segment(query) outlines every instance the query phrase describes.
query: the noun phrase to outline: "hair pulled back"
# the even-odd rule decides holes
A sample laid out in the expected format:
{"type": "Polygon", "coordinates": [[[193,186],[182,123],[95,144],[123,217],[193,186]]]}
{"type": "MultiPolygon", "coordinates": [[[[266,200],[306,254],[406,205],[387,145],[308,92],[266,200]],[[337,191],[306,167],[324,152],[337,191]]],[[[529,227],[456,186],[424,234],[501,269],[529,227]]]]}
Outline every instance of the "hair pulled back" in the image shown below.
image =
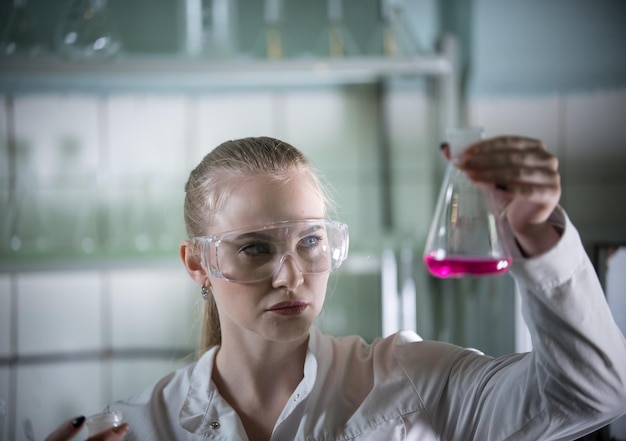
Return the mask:
{"type": "MultiPolygon", "coordinates": [[[[318,188],[327,205],[329,200],[316,172],[302,152],[290,144],[271,137],[251,137],[226,141],[218,146],[205,156],[199,164],[192,170],[185,186],[184,217],[188,238],[207,235],[214,219],[215,212],[228,202],[228,195],[233,186],[228,184],[239,178],[262,175],[281,180],[288,180],[293,171],[302,171],[309,175],[314,186],[318,188]]],[[[201,354],[213,346],[221,344],[221,331],[217,308],[212,293],[205,303],[203,315],[201,336],[199,349],[201,354]]]]}

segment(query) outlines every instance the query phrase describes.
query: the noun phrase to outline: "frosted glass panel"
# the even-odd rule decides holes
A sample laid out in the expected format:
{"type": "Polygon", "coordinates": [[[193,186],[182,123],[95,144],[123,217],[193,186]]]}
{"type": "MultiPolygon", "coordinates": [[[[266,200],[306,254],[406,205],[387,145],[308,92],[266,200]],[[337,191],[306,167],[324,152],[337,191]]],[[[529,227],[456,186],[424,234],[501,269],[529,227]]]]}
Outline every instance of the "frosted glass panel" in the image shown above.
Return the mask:
{"type": "Polygon", "coordinates": [[[535,97],[521,96],[478,97],[470,101],[470,124],[485,127],[485,136],[490,137],[500,135],[522,135],[541,139],[550,151],[556,154],[560,146],[559,119],[561,108],[560,96],[555,95],[539,95],[535,97]]]}
{"type": "Polygon", "coordinates": [[[370,342],[381,335],[382,329],[382,319],[380,313],[380,274],[349,274],[345,272],[332,275],[329,281],[328,290],[324,307],[316,323],[323,332],[338,336],[345,335],[359,335],[370,342]]]}
{"type": "Polygon", "coordinates": [[[109,98],[107,115],[110,150],[108,161],[109,170],[113,175],[179,173],[186,170],[186,134],[187,102],[183,96],[139,95],[129,95],[113,96],[109,98]]]}
{"type": "MultiPolygon", "coordinates": [[[[346,89],[314,89],[301,91],[291,91],[285,94],[282,105],[284,126],[282,136],[289,142],[297,146],[312,158],[325,159],[325,162],[336,165],[349,165],[338,161],[346,158],[357,159],[353,155],[359,152],[360,148],[358,140],[361,135],[355,130],[362,124],[363,129],[372,128],[368,116],[372,106],[366,106],[367,99],[346,89]],[[360,113],[355,112],[361,103],[360,113]]],[[[363,154],[369,149],[365,148],[363,154]]],[[[362,88],[366,93],[367,89],[362,88]]]]}
{"type": "Polygon", "coordinates": [[[6,357],[13,355],[11,344],[12,331],[11,329],[14,323],[12,319],[11,277],[7,274],[0,274],[0,357],[6,357]]]}
{"type": "Polygon", "coordinates": [[[105,215],[108,234],[106,249],[107,255],[120,256],[155,255],[177,256],[179,242],[185,238],[183,215],[184,179],[182,175],[139,175],[117,176],[108,188],[108,209],[105,215]]]}
{"type": "Polygon", "coordinates": [[[10,385],[10,369],[6,366],[0,366],[0,439],[4,440],[8,440],[8,429],[10,413],[9,412],[9,407],[14,407],[11,401],[10,393],[9,389],[10,385]]]}
{"type": "Polygon", "coordinates": [[[129,360],[114,360],[112,363],[112,401],[122,400],[130,397],[142,392],[155,383],[167,374],[175,370],[192,362],[192,358],[184,359],[173,357],[171,359],[163,360],[151,360],[147,359],[129,360]]]}
{"type": "MultiPolygon", "coordinates": [[[[29,441],[24,435],[23,423],[27,420],[31,421],[34,437],[38,440],[43,439],[64,421],[80,415],[88,415],[99,412],[104,408],[102,393],[102,370],[99,362],[80,362],[21,366],[18,371],[17,376],[16,436],[17,440],[29,441]]],[[[78,440],[87,438],[81,434],[77,438],[78,440]]]]}
{"type": "Polygon", "coordinates": [[[416,81],[407,84],[399,84],[390,90],[386,103],[388,132],[390,140],[391,184],[393,189],[392,204],[394,228],[402,238],[409,237],[420,244],[425,238],[434,206],[434,198],[440,182],[438,171],[443,171],[444,162],[439,147],[441,140],[437,130],[435,111],[436,107],[434,99],[429,96],[428,91],[422,82],[416,81]]]}
{"type": "Polygon", "coordinates": [[[15,132],[20,162],[20,172],[35,174],[41,180],[69,175],[94,177],[90,174],[96,169],[99,163],[97,111],[98,98],[90,95],[46,95],[28,95],[16,98],[14,103],[15,115],[15,132]]]}
{"type": "MultiPolygon", "coordinates": [[[[414,182],[418,179],[413,179],[413,182],[407,179],[408,182],[401,180],[395,184],[394,197],[394,207],[397,207],[395,221],[397,226],[398,236],[409,238],[416,244],[422,247],[425,241],[434,211],[435,201],[435,197],[432,183],[428,183],[414,182]]],[[[421,255],[422,249],[417,251],[421,255]]]]}
{"type": "Polygon", "coordinates": [[[280,109],[281,93],[260,92],[240,93],[233,92],[208,95],[202,97],[197,100],[197,116],[195,122],[197,133],[197,140],[192,157],[193,162],[189,167],[194,167],[205,155],[215,147],[225,141],[237,138],[253,136],[276,136],[277,125],[281,118],[280,109]]]}
{"type": "Polygon", "coordinates": [[[87,350],[99,350],[101,345],[101,309],[100,276],[96,273],[75,271],[77,272],[29,273],[19,275],[17,281],[18,297],[18,351],[19,355],[42,354],[87,350]]]}
{"type": "Polygon", "coordinates": [[[8,138],[7,113],[6,98],[0,94],[0,180],[1,184],[0,187],[4,187],[4,179],[7,178],[9,169],[8,150],[8,138]]]}
{"type": "Polygon", "coordinates": [[[15,196],[10,189],[10,183],[9,168],[10,162],[9,153],[6,102],[4,97],[0,96],[0,213],[4,213],[0,218],[0,254],[9,253],[10,247],[10,237],[15,224],[14,215],[15,217],[15,204],[13,199],[15,196]]]}
{"type": "Polygon", "coordinates": [[[93,253],[97,246],[96,219],[98,208],[97,186],[98,182],[99,146],[97,118],[98,98],[84,95],[28,95],[16,98],[14,102],[15,164],[15,194],[3,193],[0,197],[7,201],[7,223],[3,229],[2,249],[22,254],[74,253],[87,254],[93,253]]]}
{"type": "Polygon", "coordinates": [[[182,264],[175,262],[171,268],[141,269],[130,271],[115,271],[110,274],[112,333],[112,344],[115,349],[126,348],[178,348],[196,350],[198,337],[199,314],[196,310],[196,304],[201,299],[197,285],[189,278],[182,264]]]}
{"type": "Polygon", "coordinates": [[[178,242],[183,238],[182,204],[184,184],[187,172],[188,108],[186,97],[178,96],[140,95],[131,94],[111,97],[108,101],[107,113],[109,144],[109,155],[106,162],[109,173],[106,185],[108,208],[106,215],[106,223],[109,234],[108,251],[114,255],[159,254],[176,255],[178,242]]]}

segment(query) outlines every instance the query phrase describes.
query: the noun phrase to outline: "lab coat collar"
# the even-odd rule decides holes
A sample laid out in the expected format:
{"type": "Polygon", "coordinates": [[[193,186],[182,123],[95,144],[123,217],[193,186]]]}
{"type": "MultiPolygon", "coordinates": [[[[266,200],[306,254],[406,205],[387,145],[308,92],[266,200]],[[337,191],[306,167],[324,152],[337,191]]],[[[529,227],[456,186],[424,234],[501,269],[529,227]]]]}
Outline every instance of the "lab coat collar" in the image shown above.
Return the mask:
{"type": "MultiPolygon", "coordinates": [[[[233,439],[233,433],[246,434],[239,417],[234,410],[219,393],[218,389],[211,379],[215,357],[219,348],[215,346],[210,349],[198,360],[191,373],[188,391],[179,414],[179,424],[186,431],[212,440],[233,439]]],[[[276,428],[297,408],[303,408],[299,405],[307,398],[315,383],[317,371],[317,362],[315,354],[319,339],[319,331],[315,328],[310,334],[307,353],[304,368],[303,378],[283,410],[276,424],[276,428]]]]}

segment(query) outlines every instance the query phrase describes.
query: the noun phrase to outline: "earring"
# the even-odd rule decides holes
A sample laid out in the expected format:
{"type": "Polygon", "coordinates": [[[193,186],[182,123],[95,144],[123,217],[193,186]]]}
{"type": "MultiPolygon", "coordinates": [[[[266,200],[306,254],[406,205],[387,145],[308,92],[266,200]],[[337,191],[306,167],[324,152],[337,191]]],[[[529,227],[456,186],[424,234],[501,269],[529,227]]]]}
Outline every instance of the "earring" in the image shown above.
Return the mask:
{"type": "Polygon", "coordinates": [[[208,288],[203,285],[201,287],[201,293],[202,297],[204,300],[208,300],[209,295],[210,291],[208,288]]]}

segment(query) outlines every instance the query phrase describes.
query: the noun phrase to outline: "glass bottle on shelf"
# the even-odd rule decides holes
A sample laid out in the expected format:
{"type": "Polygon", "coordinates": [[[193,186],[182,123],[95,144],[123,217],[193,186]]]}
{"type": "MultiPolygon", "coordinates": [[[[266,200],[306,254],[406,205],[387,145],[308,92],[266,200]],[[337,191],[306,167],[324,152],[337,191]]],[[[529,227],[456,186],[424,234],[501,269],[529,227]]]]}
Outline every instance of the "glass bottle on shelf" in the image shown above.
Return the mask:
{"type": "Polygon", "coordinates": [[[380,24],[376,26],[373,32],[373,36],[367,47],[367,52],[375,55],[379,55],[391,57],[408,57],[418,55],[423,52],[417,34],[411,26],[405,12],[404,0],[381,0],[379,13],[380,17],[380,24]]]}
{"type": "Polygon", "coordinates": [[[185,51],[189,56],[202,56],[213,59],[224,59],[236,57],[238,50],[237,27],[237,16],[238,4],[237,0],[185,0],[185,40],[186,44],[185,51]]]}
{"type": "Polygon", "coordinates": [[[57,27],[55,42],[57,51],[61,56],[71,59],[105,59],[114,57],[121,50],[121,41],[116,31],[107,6],[107,0],[69,0],[67,7],[57,27]]]}
{"type": "Polygon", "coordinates": [[[265,0],[265,9],[264,13],[265,31],[266,53],[266,57],[270,59],[279,59],[284,57],[284,51],[282,33],[282,24],[284,11],[283,0],[265,0]]]}
{"type": "Polygon", "coordinates": [[[337,58],[361,55],[361,51],[344,22],[343,7],[343,0],[327,0],[327,24],[322,31],[315,48],[315,56],[337,58]]]}
{"type": "Polygon", "coordinates": [[[14,0],[12,9],[5,27],[0,35],[0,55],[5,56],[36,57],[46,52],[46,45],[43,38],[38,35],[38,31],[41,27],[34,12],[32,7],[27,0],[14,0]]]}
{"type": "Polygon", "coordinates": [[[453,128],[445,131],[450,149],[450,156],[432,220],[423,256],[425,266],[432,275],[442,278],[452,277],[497,275],[505,273],[511,265],[511,257],[503,240],[503,219],[496,211],[493,202],[487,198],[486,194],[481,188],[470,181],[466,174],[455,165],[455,161],[463,150],[473,142],[482,138],[483,132],[482,128],[453,128]]]}
{"type": "Polygon", "coordinates": [[[287,22],[285,0],[259,0],[263,6],[262,26],[259,33],[253,40],[252,46],[248,49],[241,50],[238,54],[241,58],[252,58],[270,60],[280,60],[285,58],[291,56],[294,49],[291,41],[285,37],[285,23],[287,22]]]}

